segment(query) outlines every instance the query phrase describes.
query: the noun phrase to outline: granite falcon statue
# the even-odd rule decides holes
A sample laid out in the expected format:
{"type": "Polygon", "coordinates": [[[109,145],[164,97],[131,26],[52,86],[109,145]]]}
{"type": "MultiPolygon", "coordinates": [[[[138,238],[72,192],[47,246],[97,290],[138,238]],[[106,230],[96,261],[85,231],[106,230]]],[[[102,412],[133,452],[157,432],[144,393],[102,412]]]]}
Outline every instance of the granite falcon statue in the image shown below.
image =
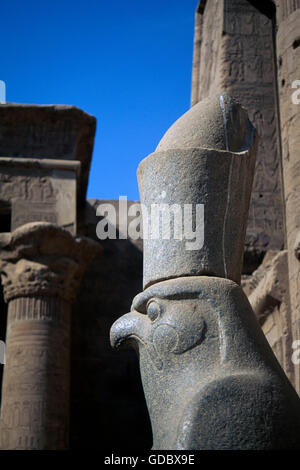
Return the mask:
{"type": "Polygon", "coordinates": [[[148,288],[134,299],[131,312],[120,318],[111,328],[111,343],[115,348],[132,341],[138,345],[143,385],[153,429],[153,449],[289,449],[300,448],[300,417],[299,398],[284,374],[264,336],[247,299],[241,288],[234,282],[225,279],[204,277],[189,277],[160,282],[148,288]]]}
{"type": "MultiPolygon", "coordinates": [[[[144,238],[144,291],[134,298],[131,312],[120,318],[111,328],[111,344],[116,347],[129,342],[138,347],[142,380],[152,426],[154,449],[300,449],[300,400],[277,361],[240,286],[246,227],[255,163],[257,136],[245,110],[227,95],[215,95],[194,106],[169,129],[154,152],[141,162],[137,171],[143,212],[143,227],[149,227],[149,216],[152,205],[161,203],[162,197],[165,205],[180,208],[184,216],[185,204],[204,205],[204,241],[199,248],[187,250],[185,237],[153,238],[148,236],[144,238]]],[[[175,216],[169,220],[171,233],[175,233],[175,216]]],[[[164,227],[166,223],[162,214],[160,226],[164,227]]]]}

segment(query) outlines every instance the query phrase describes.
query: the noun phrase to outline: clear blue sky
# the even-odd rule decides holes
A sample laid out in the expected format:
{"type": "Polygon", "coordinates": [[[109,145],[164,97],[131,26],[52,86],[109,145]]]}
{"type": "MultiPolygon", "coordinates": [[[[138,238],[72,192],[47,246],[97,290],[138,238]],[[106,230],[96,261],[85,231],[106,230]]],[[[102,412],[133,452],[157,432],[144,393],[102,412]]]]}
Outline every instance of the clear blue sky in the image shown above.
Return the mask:
{"type": "Polygon", "coordinates": [[[46,104],[69,104],[76,105],[97,118],[97,129],[87,197],[105,199],[116,198],[120,195],[127,195],[129,199],[139,199],[136,177],[136,169],[139,161],[153,151],[166,130],[190,106],[194,16],[197,0],[30,0],[1,0],[0,57],[0,79],[6,81],[7,101],[23,103],[46,104]]]}

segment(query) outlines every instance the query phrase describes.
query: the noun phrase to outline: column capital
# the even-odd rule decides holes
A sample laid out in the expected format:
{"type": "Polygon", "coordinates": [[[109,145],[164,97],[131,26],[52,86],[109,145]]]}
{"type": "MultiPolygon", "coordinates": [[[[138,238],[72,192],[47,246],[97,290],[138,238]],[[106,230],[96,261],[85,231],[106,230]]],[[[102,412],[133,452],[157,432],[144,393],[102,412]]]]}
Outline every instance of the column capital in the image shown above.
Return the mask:
{"type": "Polygon", "coordinates": [[[75,299],[84,271],[93,258],[100,254],[101,248],[98,243],[85,237],[74,237],[66,230],[58,226],[44,222],[34,222],[22,226],[10,233],[0,234],[0,269],[5,301],[20,297],[58,297],[72,303],[75,299]]]}

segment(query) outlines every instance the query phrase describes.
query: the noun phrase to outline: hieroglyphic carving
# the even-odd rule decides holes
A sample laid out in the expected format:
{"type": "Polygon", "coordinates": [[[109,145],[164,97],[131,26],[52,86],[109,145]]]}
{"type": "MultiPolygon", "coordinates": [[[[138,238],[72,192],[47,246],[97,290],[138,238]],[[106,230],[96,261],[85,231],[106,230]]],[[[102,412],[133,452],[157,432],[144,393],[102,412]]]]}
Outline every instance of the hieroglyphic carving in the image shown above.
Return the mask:
{"type": "MultiPolygon", "coordinates": [[[[65,449],[67,446],[67,440],[68,436],[64,428],[57,425],[50,424],[45,428],[45,422],[49,422],[49,405],[46,401],[41,399],[31,400],[24,399],[11,402],[4,410],[2,416],[2,423],[0,444],[1,449],[28,450],[38,450],[47,448],[54,449],[65,449]]],[[[50,411],[57,415],[65,412],[62,406],[67,406],[67,402],[57,402],[57,408],[50,411]]]]}
{"type": "Polygon", "coordinates": [[[56,195],[52,185],[50,177],[37,175],[27,176],[24,174],[13,174],[12,170],[0,173],[0,199],[12,203],[12,218],[11,222],[12,230],[28,222],[40,221],[44,221],[53,223],[57,223],[56,195]]]}
{"type": "Polygon", "coordinates": [[[243,0],[225,1],[225,20],[224,27],[225,33],[233,34],[230,25],[233,17],[238,19],[240,30],[235,32],[231,38],[233,42],[241,42],[240,54],[233,54],[229,42],[226,52],[226,61],[223,68],[222,75],[226,77],[226,64],[230,65],[236,61],[243,67],[244,75],[240,84],[240,77],[233,77],[224,78],[224,83],[233,95],[248,109],[250,119],[257,129],[260,136],[254,184],[248,222],[248,232],[257,234],[257,248],[263,251],[273,248],[282,249],[283,241],[283,226],[281,204],[281,190],[279,182],[280,173],[279,168],[279,159],[277,149],[275,113],[275,107],[273,94],[274,80],[272,49],[272,25],[270,20],[259,12],[247,2],[243,0]]]}
{"type": "MultiPolygon", "coordinates": [[[[69,385],[68,381],[69,357],[69,306],[55,298],[46,298],[22,297],[10,301],[8,316],[7,343],[7,358],[2,391],[3,397],[1,430],[2,442],[2,448],[13,449],[22,449],[37,448],[37,439],[42,438],[45,442],[40,442],[41,448],[53,448],[52,433],[56,434],[56,430],[66,429],[68,417],[68,399],[69,385]],[[26,436],[32,436],[33,442],[29,440],[26,445],[26,436]],[[64,317],[64,322],[59,320],[64,317]],[[46,311],[48,315],[44,317],[46,311]]],[[[67,444],[66,439],[56,440],[56,448],[61,449],[66,448],[67,444]]]]}
{"type": "Polygon", "coordinates": [[[277,138],[274,93],[273,45],[272,40],[272,21],[260,12],[246,0],[224,0],[220,1],[208,0],[203,15],[202,27],[200,75],[199,82],[199,101],[211,94],[225,90],[239,101],[248,110],[250,119],[260,135],[255,176],[249,214],[246,244],[246,250],[250,249],[247,241],[252,240],[252,246],[250,251],[254,248],[259,253],[263,253],[268,249],[281,249],[283,245],[283,223],[279,157],[277,147],[277,138]]]}
{"type": "Polygon", "coordinates": [[[28,200],[32,202],[50,202],[55,203],[56,199],[50,178],[33,174],[28,176],[15,174],[11,171],[4,171],[0,173],[0,198],[7,201],[11,201],[15,198],[19,198],[23,200],[28,200]]]}

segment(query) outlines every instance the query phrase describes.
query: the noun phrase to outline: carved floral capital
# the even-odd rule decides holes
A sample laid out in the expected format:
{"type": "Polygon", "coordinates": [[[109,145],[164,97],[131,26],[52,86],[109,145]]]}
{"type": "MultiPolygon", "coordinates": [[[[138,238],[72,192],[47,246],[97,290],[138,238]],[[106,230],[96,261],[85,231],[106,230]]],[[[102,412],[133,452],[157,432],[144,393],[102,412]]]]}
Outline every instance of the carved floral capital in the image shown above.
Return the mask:
{"type": "Polygon", "coordinates": [[[84,272],[89,263],[101,252],[100,244],[85,237],[73,237],[69,232],[62,228],[46,222],[35,222],[21,226],[11,233],[0,234],[0,268],[2,284],[4,289],[4,296],[6,301],[19,297],[36,296],[59,297],[69,302],[74,302],[84,272]]]}

